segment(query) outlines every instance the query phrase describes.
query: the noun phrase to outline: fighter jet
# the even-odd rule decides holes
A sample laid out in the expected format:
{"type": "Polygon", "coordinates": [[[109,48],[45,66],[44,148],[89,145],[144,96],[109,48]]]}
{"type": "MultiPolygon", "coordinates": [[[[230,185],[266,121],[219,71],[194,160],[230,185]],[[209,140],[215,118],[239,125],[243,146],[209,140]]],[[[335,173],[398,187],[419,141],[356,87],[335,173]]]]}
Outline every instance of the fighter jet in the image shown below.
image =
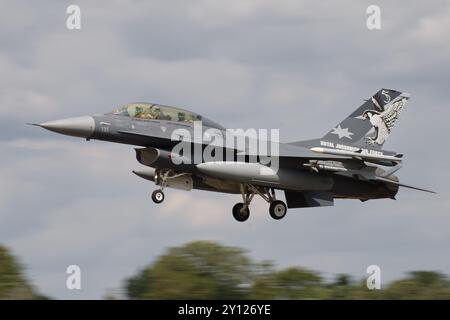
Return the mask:
{"type": "MultiPolygon", "coordinates": [[[[262,142],[270,144],[270,148],[251,148],[246,144],[229,144],[230,139],[234,141],[242,134],[229,134],[229,130],[217,123],[196,113],[180,108],[151,103],[130,103],[103,115],[85,116],[46,122],[35,125],[60,134],[90,139],[94,139],[136,146],[136,160],[143,165],[141,169],[132,171],[138,176],[153,182],[158,186],[151,196],[154,203],[162,203],[165,197],[163,190],[169,188],[188,190],[196,189],[242,195],[242,201],[234,205],[232,212],[234,218],[240,222],[246,221],[251,213],[249,207],[254,196],[261,196],[269,205],[269,215],[276,220],[284,219],[288,208],[299,208],[332,206],[335,199],[358,199],[362,201],[387,198],[394,199],[400,187],[404,187],[429,192],[433,191],[402,184],[394,173],[400,169],[403,158],[402,154],[382,148],[410,97],[408,93],[382,88],[321,138],[284,143],[269,140],[262,142]],[[286,202],[276,198],[276,192],[283,191],[286,202]],[[217,139],[204,139],[213,135],[217,139]]],[[[262,141],[259,137],[243,137],[246,142],[256,141],[258,147],[262,141]]]]}

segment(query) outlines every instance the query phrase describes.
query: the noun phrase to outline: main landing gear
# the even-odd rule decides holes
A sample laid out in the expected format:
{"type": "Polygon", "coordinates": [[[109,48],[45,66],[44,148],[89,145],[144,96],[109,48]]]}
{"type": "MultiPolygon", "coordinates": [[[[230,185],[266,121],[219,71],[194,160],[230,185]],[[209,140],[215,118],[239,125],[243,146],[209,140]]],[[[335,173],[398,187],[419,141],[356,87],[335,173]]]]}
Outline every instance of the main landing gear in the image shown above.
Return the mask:
{"type": "Polygon", "coordinates": [[[287,212],[287,207],[285,203],[280,200],[276,200],[274,188],[264,188],[261,190],[253,185],[247,184],[241,184],[240,188],[243,199],[243,203],[237,203],[233,208],[232,212],[234,217],[237,221],[242,222],[246,221],[249,217],[250,213],[249,206],[255,194],[259,195],[270,204],[269,211],[270,216],[274,219],[277,220],[284,218],[287,212]]]}
{"type": "Polygon", "coordinates": [[[250,212],[248,205],[246,207],[244,203],[238,203],[234,205],[232,210],[233,216],[237,221],[242,222],[246,221],[249,218],[250,212]]]}
{"type": "Polygon", "coordinates": [[[154,203],[158,204],[163,202],[165,197],[163,190],[166,186],[167,185],[167,181],[171,172],[171,170],[169,170],[162,172],[158,170],[156,173],[155,182],[156,184],[161,186],[161,188],[154,191],[152,193],[151,197],[154,203]]]}

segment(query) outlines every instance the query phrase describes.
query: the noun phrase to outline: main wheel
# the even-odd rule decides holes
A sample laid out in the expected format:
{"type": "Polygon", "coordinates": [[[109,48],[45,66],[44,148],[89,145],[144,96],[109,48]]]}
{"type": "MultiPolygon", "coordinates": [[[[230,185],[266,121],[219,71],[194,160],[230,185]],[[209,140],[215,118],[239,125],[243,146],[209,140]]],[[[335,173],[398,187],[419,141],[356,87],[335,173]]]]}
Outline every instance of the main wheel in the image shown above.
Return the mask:
{"type": "Polygon", "coordinates": [[[233,214],[233,216],[237,221],[242,222],[246,221],[249,217],[250,212],[248,207],[246,208],[244,208],[244,203],[239,203],[235,204],[232,210],[233,214]]]}
{"type": "Polygon", "coordinates": [[[286,204],[282,201],[278,200],[274,200],[270,205],[269,212],[271,217],[274,219],[278,220],[284,218],[287,212],[287,208],[286,204]]]}
{"type": "Polygon", "coordinates": [[[162,190],[155,190],[154,192],[153,190],[152,197],[151,195],[153,202],[154,202],[158,204],[162,202],[163,202],[164,198],[164,194],[162,190]]]}

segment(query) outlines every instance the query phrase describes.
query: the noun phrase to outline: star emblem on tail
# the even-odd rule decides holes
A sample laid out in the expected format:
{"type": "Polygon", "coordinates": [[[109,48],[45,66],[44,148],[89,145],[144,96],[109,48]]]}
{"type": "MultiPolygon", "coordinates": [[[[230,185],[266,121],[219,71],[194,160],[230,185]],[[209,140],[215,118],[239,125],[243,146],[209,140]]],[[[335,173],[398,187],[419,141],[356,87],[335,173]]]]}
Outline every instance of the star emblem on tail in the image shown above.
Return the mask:
{"type": "Polygon", "coordinates": [[[349,139],[353,139],[350,137],[354,134],[351,132],[350,132],[348,128],[341,128],[341,126],[339,125],[335,128],[332,129],[334,130],[330,133],[338,135],[339,139],[345,137],[349,139]]]}

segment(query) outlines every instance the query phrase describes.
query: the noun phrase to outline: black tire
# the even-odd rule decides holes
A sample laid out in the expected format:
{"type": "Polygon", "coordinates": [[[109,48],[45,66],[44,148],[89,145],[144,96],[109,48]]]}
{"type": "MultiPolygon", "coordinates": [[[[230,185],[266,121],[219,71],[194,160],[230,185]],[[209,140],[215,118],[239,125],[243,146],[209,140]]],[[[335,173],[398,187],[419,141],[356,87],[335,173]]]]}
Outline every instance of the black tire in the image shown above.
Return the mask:
{"type": "Polygon", "coordinates": [[[276,220],[280,220],[280,219],[284,218],[287,212],[287,208],[286,204],[282,201],[278,200],[274,200],[270,205],[269,212],[271,217],[276,220]]]}
{"type": "Polygon", "coordinates": [[[154,190],[156,191],[153,191],[151,198],[152,197],[153,202],[158,204],[163,202],[165,197],[163,191],[161,190],[154,190]]]}
{"type": "Polygon", "coordinates": [[[233,216],[237,221],[242,222],[246,221],[249,218],[250,212],[249,208],[244,209],[244,204],[242,203],[239,203],[235,204],[232,210],[233,214],[233,216]]]}

